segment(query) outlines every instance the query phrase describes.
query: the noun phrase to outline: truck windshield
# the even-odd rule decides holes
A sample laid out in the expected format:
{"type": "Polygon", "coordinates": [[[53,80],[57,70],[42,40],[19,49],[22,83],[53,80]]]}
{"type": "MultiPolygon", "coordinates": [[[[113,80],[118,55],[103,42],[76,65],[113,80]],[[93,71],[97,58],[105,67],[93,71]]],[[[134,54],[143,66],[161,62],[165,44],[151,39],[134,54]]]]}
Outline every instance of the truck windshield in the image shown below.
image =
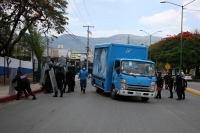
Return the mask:
{"type": "Polygon", "coordinates": [[[122,74],[132,75],[137,76],[151,76],[149,77],[155,76],[155,64],[146,62],[133,61],[127,60],[123,60],[122,63],[121,70],[122,74]]]}

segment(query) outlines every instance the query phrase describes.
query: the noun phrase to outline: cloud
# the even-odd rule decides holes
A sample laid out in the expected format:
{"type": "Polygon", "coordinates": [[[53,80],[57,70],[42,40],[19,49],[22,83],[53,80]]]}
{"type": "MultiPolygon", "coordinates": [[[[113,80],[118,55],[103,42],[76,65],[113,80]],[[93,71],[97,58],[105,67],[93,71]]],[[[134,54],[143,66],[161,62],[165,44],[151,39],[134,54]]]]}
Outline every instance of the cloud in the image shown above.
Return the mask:
{"type": "Polygon", "coordinates": [[[147,25],[155,26],[162,25],[167,25],[168,23],[173,21],[174,24],[180,24],[181,15],[180,13],[182,12],[178,12],[174,10],[168,10],[157,14],[155,14],[152,16],[147,16],[149,17],[144,16],[138,21],[141,23],[147,25]]]}

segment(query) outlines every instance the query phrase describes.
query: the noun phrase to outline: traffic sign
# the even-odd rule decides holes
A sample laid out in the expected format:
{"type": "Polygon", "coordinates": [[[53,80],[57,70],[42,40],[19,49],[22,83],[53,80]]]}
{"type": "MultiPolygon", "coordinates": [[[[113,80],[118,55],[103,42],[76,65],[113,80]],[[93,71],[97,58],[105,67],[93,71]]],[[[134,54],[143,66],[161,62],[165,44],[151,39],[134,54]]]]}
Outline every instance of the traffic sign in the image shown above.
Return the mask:
{"type": "Polygon", "coordinates": [[[171,66],[167,63],[165,66],[166,69],[169,70],[171,66]]]}

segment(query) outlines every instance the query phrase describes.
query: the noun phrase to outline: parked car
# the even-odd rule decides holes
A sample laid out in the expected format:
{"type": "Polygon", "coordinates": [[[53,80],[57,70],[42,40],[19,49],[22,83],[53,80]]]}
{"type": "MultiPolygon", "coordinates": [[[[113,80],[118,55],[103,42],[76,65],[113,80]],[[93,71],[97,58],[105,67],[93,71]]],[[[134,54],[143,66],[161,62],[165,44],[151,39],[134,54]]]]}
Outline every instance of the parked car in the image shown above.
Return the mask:
{"type": "Polygon", "coordinates": [[[187,74],[186,73],[184,79],[187,81],[192,81],[193,80],[191,75],[187,74]]]}

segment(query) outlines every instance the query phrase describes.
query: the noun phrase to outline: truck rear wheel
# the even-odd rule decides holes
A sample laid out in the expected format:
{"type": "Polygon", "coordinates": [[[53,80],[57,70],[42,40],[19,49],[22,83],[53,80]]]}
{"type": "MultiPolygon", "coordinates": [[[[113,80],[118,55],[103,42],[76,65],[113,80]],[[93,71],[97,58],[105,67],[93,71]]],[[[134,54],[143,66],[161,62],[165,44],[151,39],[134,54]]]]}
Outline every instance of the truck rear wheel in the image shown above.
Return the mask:
{"type": "Polygon", "coordinates": [[[95,87],[97,93],[100,92],[100,89],[97,87],[95,87]]]}
{"type": "Polygon", "coordinates": [[[142,101],[143,101],[147,102],[149,99],[150,98],[142,97],[141,96],[142,101]]]}
{"type": "Polygon", "coordinates": [[[115,90],[114,86],[112,86],[111,93],[111,98],[115,100],[117,99],[117,92],[115,90]]]}

